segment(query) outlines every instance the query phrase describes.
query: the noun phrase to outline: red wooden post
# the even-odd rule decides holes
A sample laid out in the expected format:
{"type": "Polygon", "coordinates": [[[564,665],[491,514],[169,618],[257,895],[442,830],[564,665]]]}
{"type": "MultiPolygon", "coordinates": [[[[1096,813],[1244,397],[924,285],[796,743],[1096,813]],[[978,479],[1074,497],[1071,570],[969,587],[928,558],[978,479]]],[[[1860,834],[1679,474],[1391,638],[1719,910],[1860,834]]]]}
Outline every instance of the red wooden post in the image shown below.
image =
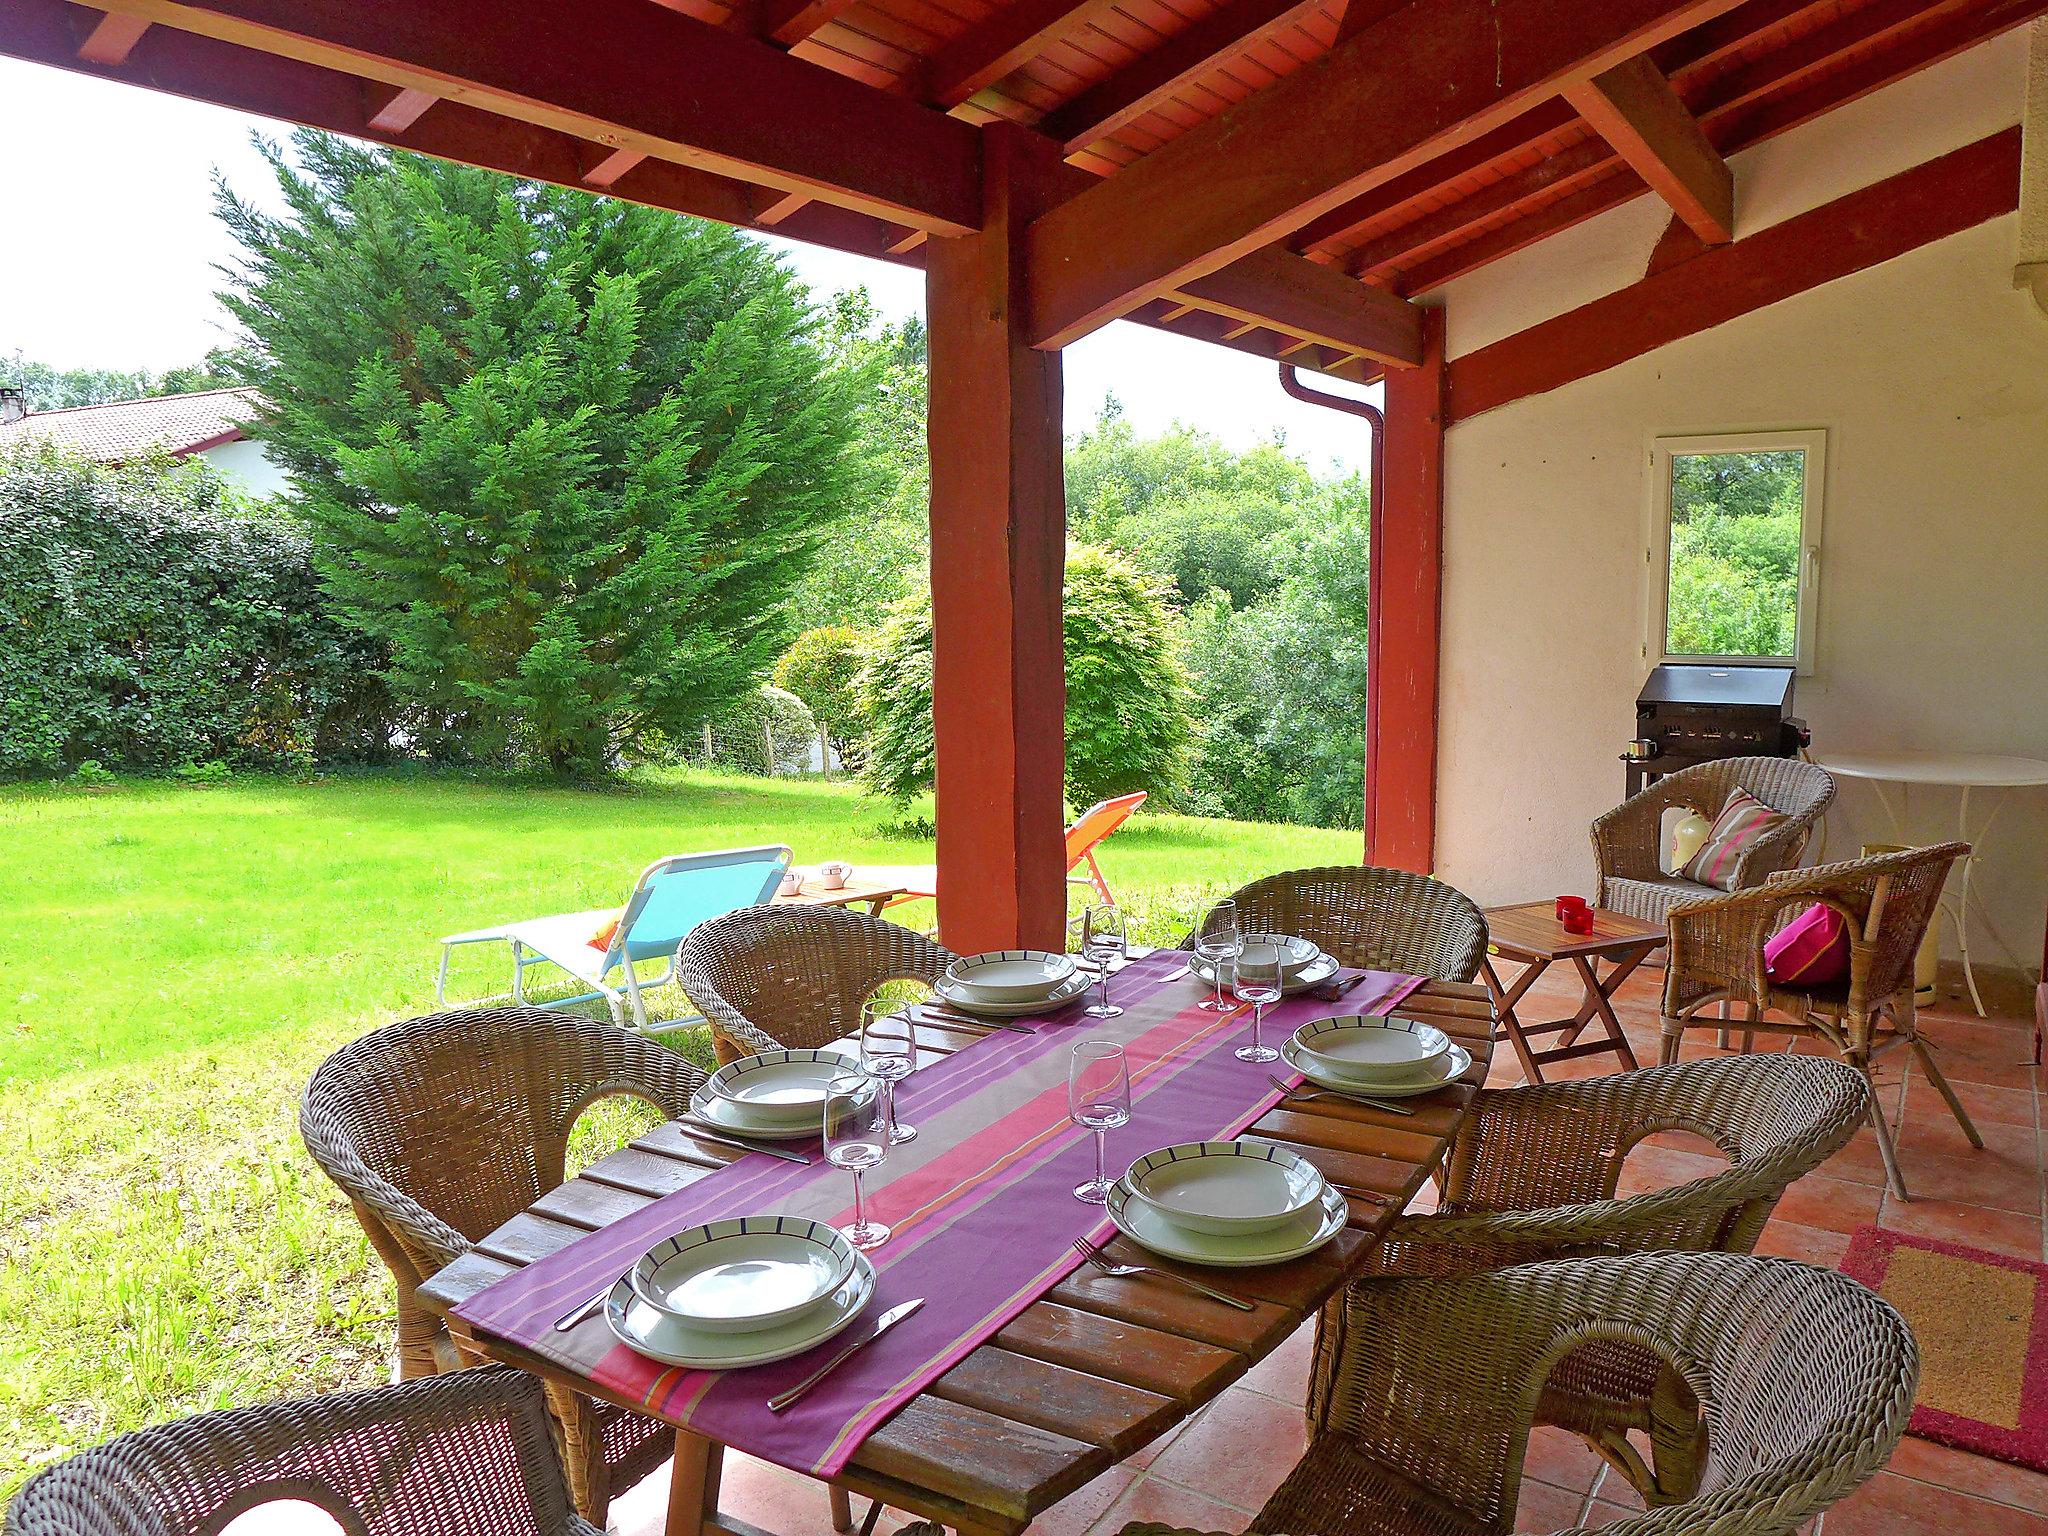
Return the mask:
{"type": "Polygon", "coordinates": [[[984,130],[984,229],[973,235],[932,240],[928,266],[931,504],[938,895],[943,940],[960,952],[1021,946],[1063,948],[1065,917],[1063,853],[1064,691],[1061,607],[1064,549],[1060,354],[1028,345],[1024,233],[1059,169],[1055,148],[1020,129],[998,122],[984,130]]]}
{"type": "Polygon", "coordinates": [[[1416,368],[1386,371],[1384,484],[1373,488],[1370,550],[1365,838],[1367,863],[1427,872],[1433,867],[1440,614],[1445,363],[1442,310],[1426,311],[1423,362],[1416,368]]]}

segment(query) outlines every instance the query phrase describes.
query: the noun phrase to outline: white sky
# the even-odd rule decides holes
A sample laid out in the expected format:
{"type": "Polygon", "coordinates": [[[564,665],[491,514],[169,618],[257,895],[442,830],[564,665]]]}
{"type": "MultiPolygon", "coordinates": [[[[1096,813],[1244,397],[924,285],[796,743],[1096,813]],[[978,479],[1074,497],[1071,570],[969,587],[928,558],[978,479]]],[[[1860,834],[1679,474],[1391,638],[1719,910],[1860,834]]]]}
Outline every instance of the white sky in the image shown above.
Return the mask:
{"type": "MultiPolygon", "coordinates": [[[[0,156],[0,359],[19,351],[56,367],[163,368],[189,362],[231,337],[229,320],[212,296],[220,282],[214,266],[232,258],[233,244],[212,215],[211,174],[218,167],[242,196],[274,204],[268,170],[248,144],[252,128],[282,137],[286,126],[173,97],[0,58],[0,98],[15,129],[13,152],[0,156]]],[[[1242,449],[1278,431],[1318,468],[1362,468],[1367,446],[1356,418],[1291,401],[1280,392],[1272,364],[1134,325],[1113,324],[1066,352],[1066,420],[1070,432],[1093,421],[1105,392],[1114,391],[1137,428],[1150,433],[1182,419],[1242,449]]],[[[837,252],[778,241],[804,279],[819,293],[865,284],[884,313],[897,317],[922,307],[921,273],[837,252]]]]}

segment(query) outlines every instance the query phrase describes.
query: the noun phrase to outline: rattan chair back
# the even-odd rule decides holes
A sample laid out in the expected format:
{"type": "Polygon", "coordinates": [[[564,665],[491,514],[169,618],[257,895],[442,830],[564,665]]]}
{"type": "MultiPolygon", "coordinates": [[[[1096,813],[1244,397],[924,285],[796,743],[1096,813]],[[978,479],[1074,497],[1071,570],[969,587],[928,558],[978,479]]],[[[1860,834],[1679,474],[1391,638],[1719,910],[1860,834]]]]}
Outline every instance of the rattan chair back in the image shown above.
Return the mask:
{"type": "MultiPolygon", "coordinates": [[[[1332,1432],[1359,1458],[1439,1497],[1487,1532],[1511,1530],[1531,1420],[1554,1365],[1589,1346],[1610,1341],[1650,1352],[1666,1364],[1659,1385],[1667,1417],[1697,1414],[1709,1448],[1697,1489],[1688,1499],[1606,1529],[1641,1536],[1678,1532],[1749,1536],[1788,1532],[1853,1489],[1887,1461],[1912,1409],[1919,1361],[1913,1335],[1897,1312],[1874,1293],[1839,1274],[1784,1260],[1739,1255],[1670,1253],[1562,1261],[1449,1280],[1405,1280],[1355,1287],[1346,1300],[1352,1315],[1333,1408],[1332,1432]]],[[[1384,1528],[1336,1519],[1345,1492],[1297,1477],[1282,1489],[1257,1520],[1258,1530],[1315,1533],[1384,1528]]]]}
{"type": "Polygon", "coordinates": [[[1338,866],[1283,872],[1252,882],[1232,893],[1242,930],[1285,933],[1314,941],[1343,965],[1410,973],[1441,981],[1470,982],[1477,976],[1487,943],[1486,921],[1475,903],[1456,888],[1432,878],[1403,870],[1365,866],[1338,866]]]}
{"type": "Polygon", "coordinates": [[[743,1054],[776,1049],[818,1049],[859,1029],[861,1005],[890,980],[935,983],[955,957],[946,948],[903,926],[843,908],[786,906],[742,909],[702,924],[684,940],[677,965],[681,987],[720,1035],[743,1054]]]}
{"type": "Polygon", "coordinates": [[[538,1379],[512,1367],[490,1367],[392,1387],[210,1413],[121,1436],[38,1473],[22,1488],[7,1515],[9,1536],[213,1536],[244,1511],[277,1501],[308,1501],[332,1516],[346,1536],[599,1536],[572,1512],[538,1379]]]}

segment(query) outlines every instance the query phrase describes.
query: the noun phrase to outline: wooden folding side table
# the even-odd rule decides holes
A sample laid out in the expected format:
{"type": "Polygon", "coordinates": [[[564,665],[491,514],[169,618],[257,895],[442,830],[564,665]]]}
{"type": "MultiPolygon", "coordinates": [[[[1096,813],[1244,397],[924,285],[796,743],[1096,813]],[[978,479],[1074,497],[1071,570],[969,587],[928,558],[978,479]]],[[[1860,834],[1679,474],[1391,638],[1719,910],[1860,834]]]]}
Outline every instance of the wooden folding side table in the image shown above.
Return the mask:
{"type": "Polygon", "coordinates": [[[1495,1000],[1499,1021],[1519,1059],[1529,1082],[1543,1083],[1542,1063],[1613,1052],[1630,1071],[1639,1066],[1610,1001],[1615,989],[1667,938],[1665,927],[1606,909],[1593,909],[1593,932],[1583,935],[1569,933],[1556,918],[1552,902],[1536,902],[1488,909],[1489,951],[1482,964],[1483,977],[1495,1000]],[[1585,997],[1573,1017],[1534,1023],[1522,1021],[1516,1007],[1538,978],[1559,960],[1568,960],[1579,974],[1585,997]],[[1510,985],[1504,985],[1495,967],[1495,957],[1521,963],[1525,967],[1510,985]],[[1578,1040],[1582,1031],[1596,1019],[1605,1027],[1606,1038],[1578,1040]],[[1560,1036],[1558,1045],[1536,1050],[1531,1037],[1560,1036]],[[1598,974],[1598,962],[1605,958],[1610,967],[1604,979],[1598,974]]]}

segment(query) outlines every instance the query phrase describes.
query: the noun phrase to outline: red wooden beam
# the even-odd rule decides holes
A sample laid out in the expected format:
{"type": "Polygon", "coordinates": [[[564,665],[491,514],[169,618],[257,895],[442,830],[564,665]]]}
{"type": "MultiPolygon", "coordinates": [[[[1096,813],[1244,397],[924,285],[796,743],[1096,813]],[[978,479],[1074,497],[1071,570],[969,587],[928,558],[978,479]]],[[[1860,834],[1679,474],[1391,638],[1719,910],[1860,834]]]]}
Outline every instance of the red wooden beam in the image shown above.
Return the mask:
{"type": "Polygon", "coordinates": [[[1617,159],[1611,146],[1598,138],[1588,139],[1542,159],[1526,172],[1490,182],[1474,193],[1444,205],[1363,243],[1344,257],[1347,268],[1359,277],[1372,274],[1399,258],[1410,256],[1461,235],[1487,218],[1511,210],[1542,192],[1562,194],[1614,173],[1617,159]]]}
{"type": "Polygon", "coordinates": [[[1587,0],[1564,11],[1549,0],[1418,0],[1334,50],[1041,217],[1031,230],[1032,328],[1039,346],[1064,345],[1151,297],[1232,262],[1444,150],[1512,119],[1574,77],[1599,72],[1733,5],[1737,0],[1587,0]]]}
{"type": "Polygon", "coordinates": [[[829,24],[858,0],[766,0],[760,21],[761,35],[766,39],[790,48],[829,24]]]}
{"type": "Polygon", "coordinates": [[[1565,96],[1603,140],[1708,244],[1725,243],[1733,239],[1734,195],[1732,172],[1661,71],[1647,57],[1639,56],[1587,80],[1567,86],[1565,96]]]}
{"type": "Polygon", "coordinates": [[[926,64],[922,93],[926,99],[947,108],[960,104],[1030,60],[1060,38],[1084,26],[1094,16],[1107,11],[1115,0],[1015,0],[939,49],[926,64]]]}
{"type": "Polygon", "coordinates": [[[1383,485],[1373,487],[1369,538],[1367,752],[1364,786],[1366,862],[1427,873],[1434,863],[1446,369],[1442,310],[1426,310],[1425,357],[1419,368],[1388,373],[1385,379],[1383,485]]]}
{"type": "MultiPolygon", "coordinates": [[[[2048,0],[2006,0],[1930,13],[1921,0],[1879,0],[1710,83],[1695,108],[1703,127],[1724,154],[1733,154],[2048,12],[2048,0]]],[[[1400,293],[1423,293],[1643,193],[1640,178],[1625,173],[1603,178],[1573,194],[1402,270],[1395,285],[1400,293]]],[[[1536,191],[1524,176],[1508,180],[1536,191]]]]}
{"type": "Polygon", "coordinates": [[[1054,136],[1071,156],[1150,111],[1159,101],[1190,84],[1222,60],[1254,42],[1317,11],[1325,0],[1230,0],[1052,111],[1038,125],[1040,131],[1054,136]]]}
{"type": "Polygon", "coordinates": [[[367,129],[381,135],[400,135],[413,126],[440,98],[424,91],[386,86],[372,86],[373,105],[365,125],[367,129]]]}
{"type": "Polygon", "coordinates": [[[1252,253],[1221,270],[1196,279],[1168,295],[1238,321],[1287,332],[1292,338],[1336,346],[1399,366],[1412,366],[1422,358],[1422,309],[1387,292],[1364,285],[1334,269],[1272,247],[1252,253]]]}
{"type": "Polygon", "coordinates": [[[942,937],[956,951],[1064,946],[1066,904],[1063,847],[1064,699],[1062,600],[1065,523],[1062,464],[1060,356],[1032,348],[1023,327],[1024,229],[1059,169],[1048,142],[1010,124],[993,124],[987,131],[985,227],[973,237],[931,242],[927,313],[930,377],[931,577],[934,639],[932,689],[936,776],[937,879],[942,937]]]}
{"type": "Polygon", "coordinates": [[[1713,248],[1612,294],[1461,357],[1449,366],[1449,416],[1455,422],[1599,372],[1669,343],[2010,212],[2017,206],[2020,130],[2015,126],[1730,244],[1713,248]]]}
{"type": "Polygon", "coordinates": [[[964,233],[979,216],[978,138],[974,128],[766,45],[640,0],[583,0],[569,8],[544,0],[439,0],[434,4],[336,5],[325,0],[110,0],[108,10],[430,94],[455,98],[525,122],[783,191],[797,191],[939,233],[964,233]]]}
{"type": "Polygon", "coordinates": [[[151,22],[120,14],[102,14],[77,50],[77,57],[87,63],[108,67],[115,67],[125,63],[133,49],[150,27],[151,22]]]}

